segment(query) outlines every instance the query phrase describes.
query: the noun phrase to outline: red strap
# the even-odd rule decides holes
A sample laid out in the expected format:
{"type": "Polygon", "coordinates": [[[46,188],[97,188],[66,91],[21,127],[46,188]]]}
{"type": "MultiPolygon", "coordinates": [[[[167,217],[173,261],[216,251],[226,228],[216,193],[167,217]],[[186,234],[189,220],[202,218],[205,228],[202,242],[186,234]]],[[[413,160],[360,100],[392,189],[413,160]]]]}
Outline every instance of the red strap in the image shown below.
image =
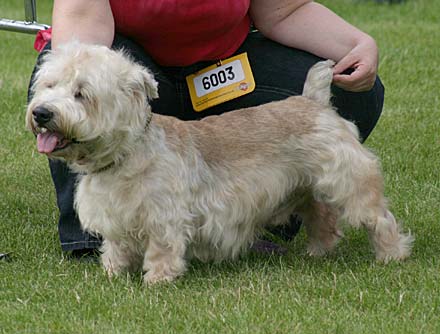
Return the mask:
{"type": "Polygon", "coordinates": [[[42,30],[38,31],[38,32],[35,39],[34,45],[34,49],[38,51],[39,52],[41,52],[50,40],[51,40],[52,28],[48,28],[50,29],[42,30]]]}

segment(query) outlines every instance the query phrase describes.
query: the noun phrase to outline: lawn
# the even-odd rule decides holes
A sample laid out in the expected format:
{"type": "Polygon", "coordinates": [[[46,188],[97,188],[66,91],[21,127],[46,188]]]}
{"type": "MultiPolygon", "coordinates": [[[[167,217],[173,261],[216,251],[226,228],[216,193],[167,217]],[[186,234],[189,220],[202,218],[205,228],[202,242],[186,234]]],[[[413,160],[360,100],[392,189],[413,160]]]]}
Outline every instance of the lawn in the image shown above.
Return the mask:
{"type": "MultiPolygon", "coordinates": [[[[187,275],[172,284],[144,288],[139,275],[109,280],[98,264],[70,260],[62,254],[58,243],[55,198],[45,158],[37,154],[33,136],[25,131],[24,118],[28,80],[37,54],[33,49],[33,36],[0,31],[0,126],[2,130],[0,152],[0,252],[13,252],[10,261],[0,261],[0,333],[363,333],[440,333],[440,227],[439,220],[440,180],[439,176],[440,156],[439,134],[440,124],[440,20],[440,1],[409,0],[399,5],[378,4],[367,0],[325,0],[325,4],[349,21],[375,37],[381,50],[380,75],[386,87],[386,101],[383,115],[373,134],[365,144],[381,158],[386,181],[386,190],[393,212],[416,237],[413,256],[405,262],[386,265],[376,263],[364,231],[348,231],[334,254],[322,259],[309,258],[305,254],[306,239],[303,231],[290,243],[284,244],[290,249],[286,256],[247,255],[238,261],[215,264],[192,262],[187,275]]],[[[0,4],[0,17],[21,19],[23,15],[22,1],[2,0],[0,4]]],[[[42,22],[50,22],[51,0],[39,0],[39,17],[42,22]]]]}

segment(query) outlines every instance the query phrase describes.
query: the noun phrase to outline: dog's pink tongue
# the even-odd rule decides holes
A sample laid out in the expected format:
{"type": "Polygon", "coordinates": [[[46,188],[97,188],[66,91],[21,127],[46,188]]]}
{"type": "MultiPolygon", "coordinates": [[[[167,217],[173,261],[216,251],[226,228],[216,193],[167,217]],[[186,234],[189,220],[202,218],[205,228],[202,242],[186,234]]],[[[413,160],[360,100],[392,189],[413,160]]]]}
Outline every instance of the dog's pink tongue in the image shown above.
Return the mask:
{"type": "Polygon", "coordinates": [[[37,136],[37,149],[39,153],[51,153],[56,147],[60,138],[60,134],[48,131],[44,133],[39,133],[37,136]]]}

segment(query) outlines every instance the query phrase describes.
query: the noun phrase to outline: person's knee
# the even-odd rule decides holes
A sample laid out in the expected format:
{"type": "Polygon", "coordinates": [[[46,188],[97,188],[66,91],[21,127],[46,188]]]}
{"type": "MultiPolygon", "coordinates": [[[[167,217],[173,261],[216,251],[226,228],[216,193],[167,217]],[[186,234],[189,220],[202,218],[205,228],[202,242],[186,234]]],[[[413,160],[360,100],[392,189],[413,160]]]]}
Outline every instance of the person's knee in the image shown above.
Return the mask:
{"type": "Polygon", "coordinates": [[[377,123],[382,113],[383,109],[385,94],[385,89],[379,77],[377,77],[374,85],[370,92],[366,93],[365,99],[367,100],[364,104],[365,108],[366,108],[365,112],[368,117],[362,129],[360,129],[361,140],[365,141],[373,130],[377,123]]]}
{"type": "Polygon", "coordinates": [[[385,89],[379,77],[378,76],[372,90],[365,92],[352,92],[346,91],[338,87],[333,86],[332,91],[333,97],[332,102],[338,113],[344,118],[356,124],[359,130],[361,141],[365,141],[368,137],[376,125],[379,119],[383,109],[385,89]]]}
{"type": "Polygon", "coordinates": [[[385,88],[382,82],[378,76],[376,79],[376,80],[375,84],[373,88],[376,98],[376,107],[379,114],[380,115],[382,111],[384,103],[385,93],[385,88]]]}

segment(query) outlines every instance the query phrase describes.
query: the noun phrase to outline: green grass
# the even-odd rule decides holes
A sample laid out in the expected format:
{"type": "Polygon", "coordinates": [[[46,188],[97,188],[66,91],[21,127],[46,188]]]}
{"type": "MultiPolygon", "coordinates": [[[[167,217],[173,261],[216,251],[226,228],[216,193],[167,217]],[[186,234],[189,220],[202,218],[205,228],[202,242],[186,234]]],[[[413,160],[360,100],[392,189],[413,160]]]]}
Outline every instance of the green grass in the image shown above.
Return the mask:
{"type": "MultiPolygon", "coordinates": [[[[312,259],[305,256],[305,237],[303,232],[289,245],[289,255],[281,257],[248,255],[238,261],[219,264],[192,263],[187,275],[173,284],[143,288],[140,276],[124,277],[109,281],[97,264],[71,261],[62,256],[58,243],[55,198],[45,158],[36,153],[33,136],[24,130],[24,115],[27,84],[36,56],[32,48],[33,36],[0,31],[0,128],[0,252],[13,251],[13,258],[11,262],[0,261],[0,333],[318,333],[440,333],[440,237],[439,210],[440,188],[439,182],[440,150],[439,140],[440,118],[440,59],[437,54],[440,47],[440,2],[427,0],[408,0],[404,5],[381,5],[365,0],[326,0],[326,4],[349,21],[375,37],[381,49],[380,75],[386,87],[386,100],[384,113],[375,131],[366,144],[381,157],[386,180],[386,192],[394,212],[417,237],[413,255],[408,261],[385,266],[376,263],[364,231],[349,231],[334,254],[324,259],[312,259]]],[[[0,1],[0,16],[22,19],[22,1],[0,1]]],[[[39,16],[42,22],[50,22],[50,0],[39,0],[39,16]]]]}

